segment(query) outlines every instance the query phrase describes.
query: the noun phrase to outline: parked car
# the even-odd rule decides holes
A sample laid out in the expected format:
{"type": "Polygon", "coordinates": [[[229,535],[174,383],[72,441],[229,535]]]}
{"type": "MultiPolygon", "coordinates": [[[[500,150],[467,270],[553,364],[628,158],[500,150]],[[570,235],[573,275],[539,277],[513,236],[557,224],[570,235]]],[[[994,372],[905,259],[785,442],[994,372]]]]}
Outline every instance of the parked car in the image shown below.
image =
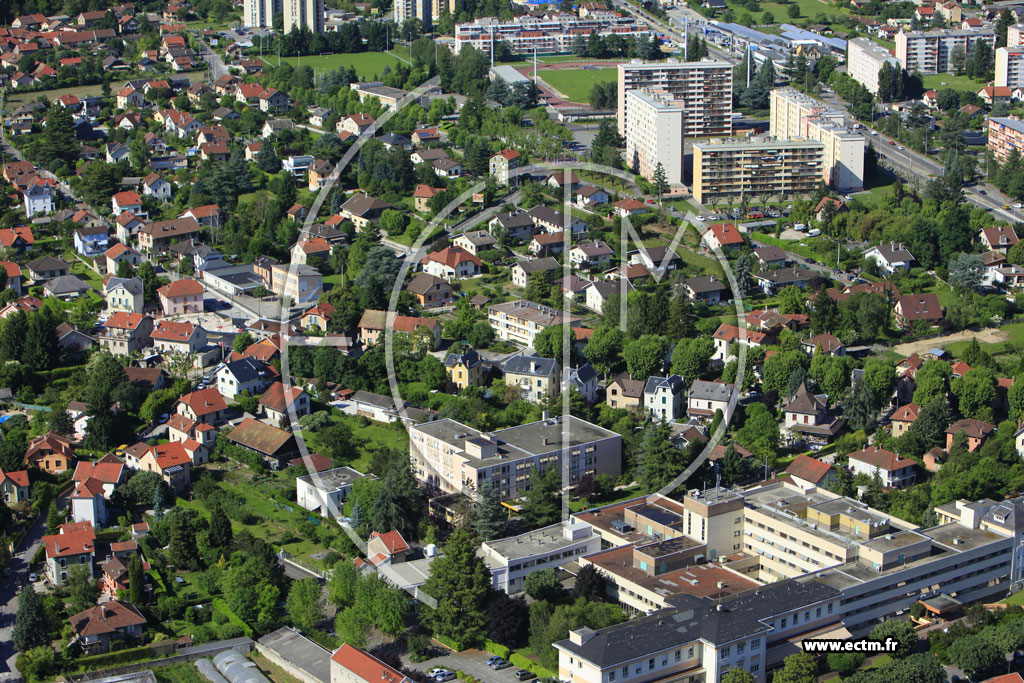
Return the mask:
{"type": "Polygon", "coordinates": [[[29,582],[32,583],[36,582],[38,579],[37,574],[33,572],[29,574],[29,582]]]}
{"type": "Polygon", "coordinates": [[[437,683],[444,683],[451,680],[455,679],[456,677],[455,673],[449,670],[445,670],[440,673],[434,676],[433,680],[437,681],[437,683]]]}
{"type": "Polygon", "coordinates": [[[500,660],[490,667],[495,670],[500,670],[511,667],[511,665],[508,661],[500,660]]]}
{"type": "Polygon", "coordinates": [[[520,669],[515,672],[515,676],[519,681],[523,681],[531,679],[537,677],[534,673],[528,670],[520,669]]]}

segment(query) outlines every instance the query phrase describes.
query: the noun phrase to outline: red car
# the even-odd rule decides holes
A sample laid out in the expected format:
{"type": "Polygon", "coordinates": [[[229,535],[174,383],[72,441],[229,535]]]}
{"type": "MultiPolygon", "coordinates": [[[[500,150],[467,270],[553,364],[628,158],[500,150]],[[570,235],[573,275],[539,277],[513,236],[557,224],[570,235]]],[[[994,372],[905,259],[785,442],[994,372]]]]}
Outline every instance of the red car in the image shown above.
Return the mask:
{"type": "Polygon", "coordinates": [[[890,140],[888,142],[889,145],[895,145],[896,143],[894,141],[890,140]]]}

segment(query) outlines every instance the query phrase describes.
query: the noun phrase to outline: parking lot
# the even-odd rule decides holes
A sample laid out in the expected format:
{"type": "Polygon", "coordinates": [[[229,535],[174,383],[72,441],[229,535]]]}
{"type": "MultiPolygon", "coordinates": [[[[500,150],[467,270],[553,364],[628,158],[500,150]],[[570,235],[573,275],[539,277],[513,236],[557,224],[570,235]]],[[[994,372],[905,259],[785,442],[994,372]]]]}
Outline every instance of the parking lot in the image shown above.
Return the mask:
{"type": "Polygon", "coordinates": [[[486,651],[470,649],[462,652],[452,653],[415,664],[407,664],[412,667],[424,671],[429,671],[435,668],[443,668],[454,672],[459,670],[481,681],[488,683],[518,683],[514,673],[520,669],[514,665],[498,671],[493,670],[487,666],[486,662],[492,655],[486,651]]]}

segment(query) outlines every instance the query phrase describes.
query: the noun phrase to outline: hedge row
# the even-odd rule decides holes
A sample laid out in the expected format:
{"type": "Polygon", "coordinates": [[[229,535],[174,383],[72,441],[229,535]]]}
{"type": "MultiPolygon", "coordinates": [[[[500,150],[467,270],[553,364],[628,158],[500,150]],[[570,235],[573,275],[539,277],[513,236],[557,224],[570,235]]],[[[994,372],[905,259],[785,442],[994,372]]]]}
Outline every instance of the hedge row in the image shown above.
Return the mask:
{"type": "Polygon", "coordinates": [[[435,634],[434,639],[446,647],[456,652],[462,651],[464,649],[461,644],[448,637],[439,634],[435,634]]]}
{"type": "Polygon", "coordinates": [[[485,650],[490,653],[501,657],[508,660],[511,654],[511,649],[508,647],[492,641],[489,639],[485,639],[485,650]]]}
{"type": "Polygon", "coordinates": [[[112,668],[121,665],[129,664],[153,658],[153,653],[150,647],[147,645],[103,654],[79,657],[74,660],[79,670],[87,671],[98,669],[112,668]]]}
{"type": "Polygon", "coordinates": [[[255,631],[231,610],[223,598],[213,598],[212,603],[213,609],[221,613],[232,623],[241,628],[248,637],[253,638],[255,631]]]}
{"type": "Polygon", "coordinates": [[[538,663],[518,653],[512,653],[508,660],[513,665],[531,671],[540,678],[556,678],[555,674],[538,663]]]}

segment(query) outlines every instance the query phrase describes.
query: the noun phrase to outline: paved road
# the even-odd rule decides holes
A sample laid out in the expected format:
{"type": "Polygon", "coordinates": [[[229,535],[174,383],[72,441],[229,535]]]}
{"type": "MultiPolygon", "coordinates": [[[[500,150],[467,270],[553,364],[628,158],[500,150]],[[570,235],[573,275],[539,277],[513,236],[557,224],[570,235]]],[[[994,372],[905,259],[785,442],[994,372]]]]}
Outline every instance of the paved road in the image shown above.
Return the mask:
{"type": "Polygon", "coordinates": [[[458,653],[452,653],[415,664],[407,661],[407,655],[403,657],[403,661],[407,666],[424,671],[428,671],[434,668],[444,668],[453,671],[460,670],[485,683],[517,683],[514,673],[519,667],[512,666],[499,671],[492,670],[486,664],[486,660],[493,655],[484,651],[478,650],[468,650],[458,653]]]}
{"type": "Polygon", "coordinates": [[[202,37],[197,37],[202,47],[202,58],[209,64],[212,78],[213,82],[225,75],[229,74],[229,71],[220,55],[214,51],[202,37]]]}
{"type": "Polygon", "coordinates": [[[13,643],[13,628],[18,606],[18,592],[27,580],[29,563],[39,548],[45,527],[45,520],[40,515],[33,523],[23,538],[20,549],[10,561],[11,575],[0,579],[0,680],[17,679],[19,677],[15,664],[17,655],[13,643]]]}

